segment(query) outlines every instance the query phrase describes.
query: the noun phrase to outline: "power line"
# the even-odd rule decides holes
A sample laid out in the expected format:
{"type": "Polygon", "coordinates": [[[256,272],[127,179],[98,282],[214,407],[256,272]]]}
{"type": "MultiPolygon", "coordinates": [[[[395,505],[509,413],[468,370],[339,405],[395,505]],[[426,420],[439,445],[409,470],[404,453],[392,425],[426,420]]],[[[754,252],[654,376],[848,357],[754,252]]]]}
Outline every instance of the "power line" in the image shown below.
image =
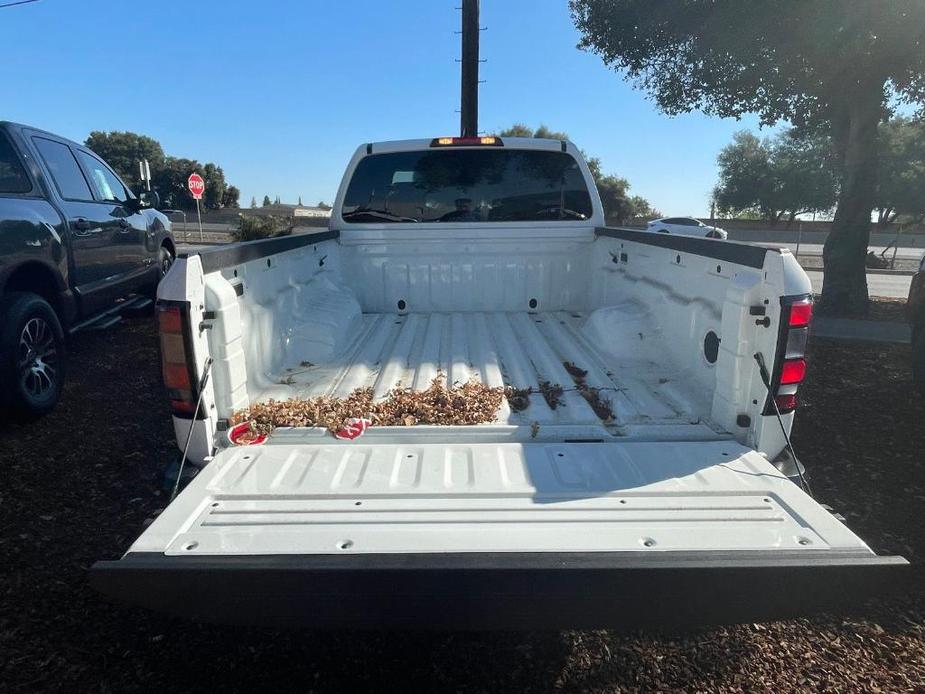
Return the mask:
{"type": "Polygon", "coordinates": [[[19,0],[14,2],[9,2],[5,4],[0,5],[0,9],[14,6],[27,4],[37,2],[40,0],[19,0]]]}

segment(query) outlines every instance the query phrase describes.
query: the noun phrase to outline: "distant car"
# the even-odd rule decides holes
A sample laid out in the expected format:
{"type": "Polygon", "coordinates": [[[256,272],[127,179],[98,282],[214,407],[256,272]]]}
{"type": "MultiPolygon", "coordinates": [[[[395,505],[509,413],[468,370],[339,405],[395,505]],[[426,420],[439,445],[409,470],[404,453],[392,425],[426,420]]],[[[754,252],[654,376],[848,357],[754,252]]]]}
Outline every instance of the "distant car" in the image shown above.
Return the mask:
{"type": "Polygon", "coordinates": [[[925,395],[925,258],[923,258],[918,271],[912,278],[907,304],[907,314],[912,330],[912,363],[913,377],[921,392],[925,395]]]}
{"type": "Polygon", "coordinates": [[[714,226],[706,225],[693,217],[676,217],[672,218],[663,218],[650,221],[647,227],[649,231],[690,236],[701,236],[710,238],[727,239],[729,234],[724,230],[714,226]]]}

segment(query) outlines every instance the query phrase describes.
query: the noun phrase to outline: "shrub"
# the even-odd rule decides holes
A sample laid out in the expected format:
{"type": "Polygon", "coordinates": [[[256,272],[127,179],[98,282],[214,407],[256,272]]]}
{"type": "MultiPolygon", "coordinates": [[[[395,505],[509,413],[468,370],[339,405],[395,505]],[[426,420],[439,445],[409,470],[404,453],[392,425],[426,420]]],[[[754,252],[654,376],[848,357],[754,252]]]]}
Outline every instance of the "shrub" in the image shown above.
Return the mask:
{"type": "Polygon", "coordinates": [[[238,225],[231,233],[233,241],[247,241],[268,238],[289,233],[284,221],[271,215],[248,215],[243,213],[238,215],[238,225]]]}

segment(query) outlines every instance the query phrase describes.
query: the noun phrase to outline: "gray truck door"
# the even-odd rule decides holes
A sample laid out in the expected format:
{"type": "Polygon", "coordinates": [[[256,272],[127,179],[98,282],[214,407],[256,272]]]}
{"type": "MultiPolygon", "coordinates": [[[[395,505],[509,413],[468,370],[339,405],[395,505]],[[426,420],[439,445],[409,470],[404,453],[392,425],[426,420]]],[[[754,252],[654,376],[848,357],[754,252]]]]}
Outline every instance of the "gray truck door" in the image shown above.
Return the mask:
{"type": "Polygon", "coordinates": [[[114,225],[114,230],[110,252],[117,277],[116,282],[122,286],[124,291],[131,291],[135,289],[140,276],[151,269],[153,260],[153,253],[147,248],[146,243],[148,233],[146,217],[125,203],[132,197],[118,176],[100,159],[88,151],[77,149],[76,155],[100,205],[104,206],[114,225]]]}
{"type": "Polygon", "coordinates": [[[82,315],[91,314],[103,308],[115,299],[112,284],[116,269],[112,248],[116,224],[104,206],[95,201],[89,184],[68,144],[47,137],[35,135],[31,138],[58,194],[58,202],[67,221],[72,262],[71,270],[73,286],[79,298],[82,315]]]}

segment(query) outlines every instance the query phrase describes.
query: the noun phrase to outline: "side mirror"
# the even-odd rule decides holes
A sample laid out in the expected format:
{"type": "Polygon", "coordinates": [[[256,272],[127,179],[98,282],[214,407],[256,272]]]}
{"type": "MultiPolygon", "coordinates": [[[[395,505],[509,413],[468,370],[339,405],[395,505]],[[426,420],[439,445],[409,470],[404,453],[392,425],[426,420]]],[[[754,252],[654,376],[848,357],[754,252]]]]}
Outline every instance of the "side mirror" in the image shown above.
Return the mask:
{"type": "Polygon", "coordinates": [[[153,208],[155,209],[159,207],[160,203],[160,198],[158,192],[151,190],[153,191],[141,191],[136,198],[136,204],[139,209],[153,208]]]}

